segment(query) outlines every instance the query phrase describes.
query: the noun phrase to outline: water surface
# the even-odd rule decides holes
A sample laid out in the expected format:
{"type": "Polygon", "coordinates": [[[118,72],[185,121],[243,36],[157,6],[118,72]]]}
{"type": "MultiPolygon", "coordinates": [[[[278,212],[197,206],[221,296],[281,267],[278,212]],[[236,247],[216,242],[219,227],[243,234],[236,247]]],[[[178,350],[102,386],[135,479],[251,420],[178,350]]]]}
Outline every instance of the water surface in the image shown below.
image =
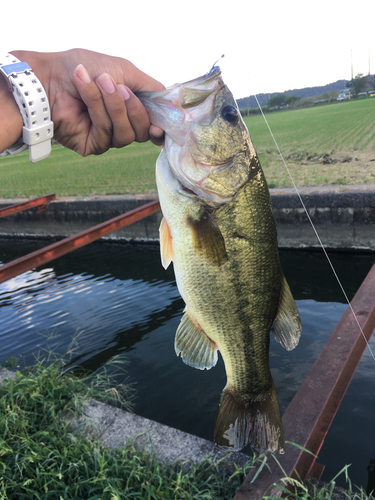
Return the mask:
{"type": "MultiPolygon", "coordinates": [[[[136,247],[111,243],[96,243],[79,250],[0,285],[1,352],[0,363],[10,356],[22,357],[22,363],[33,364],[35,353],[48,347],[63,354],[74,336],[79,332],[78,347],[71,355],[71,362],[96,371],[115,355],[125,354],[129,362],[127,369],[128,382],[134,383],[136,388],[135,413],[207,439],[212,440],[217,406],[226,380],[222,358],[214,369],[201,371],[187,366],[174,353],[173,343],[184,305],[176,287],[172,266],[166,272],[161,266],[158,248],[151,246],[136,247]]],[[[282,251],[281,258],[284,271],[299,308],[303,327],[303,333],[299,346],[289,353],[271,338],[270,362],[282,412],[285,410],[346,308],[341,291],[324,256],[320,252],[282,251]]],[[[350,475],[353,482],[366,487],[368,483],[368,466],[372,470],[375,459],[375,363],[366,350],[320,453],[319,462],[327,465],[322,479],[330,479],[346,464],[351,464],[350,475]]],[[[374,262],[374,254],[352,254],[332,253],[331,259],[349,297],[353,296],[374,262]]],[[[44,246],[46,242],[25,242],[0,240],[0,262],[4,263],[44,246]]]]}

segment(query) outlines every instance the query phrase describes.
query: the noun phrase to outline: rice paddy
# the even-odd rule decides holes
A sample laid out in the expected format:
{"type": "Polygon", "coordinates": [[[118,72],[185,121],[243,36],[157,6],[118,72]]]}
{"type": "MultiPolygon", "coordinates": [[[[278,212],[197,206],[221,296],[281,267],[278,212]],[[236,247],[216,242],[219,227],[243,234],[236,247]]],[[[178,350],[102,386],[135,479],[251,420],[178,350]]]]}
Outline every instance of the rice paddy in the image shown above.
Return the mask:
{"type": "MultiPolygon", "coordinates": [[[[265,115],[297,186],[317,186],[335,184],[375,184],[375,99],[350,101],[307,108],[274,112],[265,115]]],[[[135,143],[123,149],[112,149],[102,155],[83,158],[57,144],[53,146],[49,159],[33,164],[29,160],[27,151],[16,156],[0,157],[0,198],[32,197],[54,192],[60,197],[75,196],[123,195],[135,194],[156,195],[155,174],[155,165],[160,149],[149,142],[144,144],[135,143]]],[[[287,187],[292,185],[286,169],[281,161],[262,115],[253,115],[245,119],[270,187],[287,187]]]]}

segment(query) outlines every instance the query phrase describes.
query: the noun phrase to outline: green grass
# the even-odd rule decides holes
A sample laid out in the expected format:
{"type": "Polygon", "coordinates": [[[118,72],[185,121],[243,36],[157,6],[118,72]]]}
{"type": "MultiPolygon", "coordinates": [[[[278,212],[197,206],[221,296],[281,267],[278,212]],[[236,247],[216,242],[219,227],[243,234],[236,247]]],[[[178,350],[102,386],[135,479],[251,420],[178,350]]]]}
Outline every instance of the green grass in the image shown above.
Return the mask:
{"type": "MultiPolygon", "coordinates": [[[[328,184],[352,184],[375,183],[375,98],[293,110],[270,113],[266,115],[267,120],[297,186],[316,186],[328,184]],[[324,155],[328,155],[327,164],[320,160],[324,155]],[[346,156],[346,161],[341,160],[346,156]]],[[[258,153],[270,187],[283,187],[292,185],[278,154],[271,136],[262,116],[256,115],[244,118],[248,127],[255,147],[258,153]]]]}
{"type": "MultiPolygon", "coordinates": [[[[272,130],[282,149],[290,149],[294,151],[317,153],[323,153],[332,148],[340,150],[350,151],[357,147],[366,136],[371,133],[374,138],[375,126],[374,116],[375,112],[375,98],[361,101],[349,101],[342,103],[269,113],[266,116],[272,130]]],[[[254,143],[262,148],[269,149],[273,146],[272,140],[260,114],[249,117],[245,117],[245,121],[248,126],[254,143]]],[[[375,152],[375,144],[373,140],[371,147],[375,152]]]]}
{"type": "Polygon", "coordinates": [[[0,157],[0,198],[41,196],[45,194],[54,192],[59,196],[82,196],[106,194],[132,194],[139,193],[146,194],[151,193],[155,194],[156,189],[155,178],[155,162],[161,150],[151,143],[139,144],[135,143],[123,149],[112,149],[102,155],[83,158],[73,152],[59,145],[55,145],[49,158],[34,164],[30,163],[27,151],[13,157],[0,157]]]}
{"type": "MultiPolygon", "coordinates": [[[[375,183],[375,98],[266,114],[267,119],[295,181],[297,186],[316,186],[330,184],[352,184],[375,183]],[[320,160],[326,154],[326,161],[320,160]]],[[[155,195],[155,165],[160,149],[151,143],[141,144],[134,143],[128,147],[119,150],[113,149],[102,155],[84,158],[56,144],[49,158],[35,164],[29,163],[28,151],[14,157],[0,157],[0,198],[26,197],[39,196],[54,192],[59,196],[84,196],[130,194],[146,194],[155,195]]],[[[283,187],[292,185],[287,172],[278,155],[274,144],[262,116],[254,115],[244,119],[258,153],[270,187],[283,187]]]]}
{"type": "MultiPolygon", "coordinates": [[[[261,467],[267,467],[272,456],[257,456],[243,468],[235,467],[235,472],[230,476],[220,462],[215,463],[209,458],[197,463],[188,461],[168,466],[161,464],[151,455],[136,449],[130,444],[122,448],[109,450],[92,438],[78,438],[71,433],[65,418],[68,412],[80,415],[84,401],[90,397],[102,399],[114,398],[117,403],[119,391],[113,387],[111,379],[106,372],[99,374],[88,374],[80,378],[71,371],[67,371],[65,363],[60,359],[52,362],[50,356],[46,359],[39,359],[32,368],[17,373],[16,380],[6,380],[0,390],[0,500],[48,499],[113,500],[127,499],[138,500],[192,500],[226,500],[231,499],[254,463],[261,463],[261,467]]],[[[284,478],[278,485],[283,492],[289,483],[290,498],[310,500],[326,500],[334,498],[335,478],[323,488],[314,486],[308,487],[301,482],[284,478]]],[[[365,500],[369,498],[361,488],[354,492],[345,468],[340,473],[346,476],[348,491],[341,497],[350,500],[365,500]]]]}
{"type": "Polygon", "coordinates": [[[169,467],[162,465],[153,457],[129,445],[121,449],[109,450],[93,439],[74,437],[63,417],[69,413],[80,414],[84,400],[90,397],[105,399],[112,395],[118,401],[118,389],[109,386],[107,375],[91,375],[79,378],[67,370],[62,360],[51,363],[40,359],[32,369],[17,373],[16,381],[7,380],[0,389],[0,500],[44,499],[105,500],[125,499],[144,500],[192,499],[203,500],[232,498],[250,468],[237,468],[231,476],[218,464],[208,459],[196,464],[177,464],[169,467]]]}

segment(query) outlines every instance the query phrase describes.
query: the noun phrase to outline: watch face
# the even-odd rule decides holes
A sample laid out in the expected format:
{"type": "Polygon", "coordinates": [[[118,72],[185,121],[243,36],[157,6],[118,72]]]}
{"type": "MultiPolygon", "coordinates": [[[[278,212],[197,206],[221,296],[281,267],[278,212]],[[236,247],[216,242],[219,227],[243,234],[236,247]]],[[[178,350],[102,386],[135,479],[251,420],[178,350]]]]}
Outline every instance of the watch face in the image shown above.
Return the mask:
{"type": "Polygon", "coordinates": [[[14,75],[15,77],[19,73],[23,73],[27,69],[31,69],[27,63],[23,63],[16,58],[11,54],[7,54],[0,58],[0,72],[7,80],[9,90],[12,91],[12,86],[9,77],[14,75]]]}
{"type": "Polygon", "coordinates": [[[24,73],[27,71],[32,71],[29,65],[25,62],[14,62],[14,63],[3,65],[0,66],[0,71],[2,71],[4,75],[8,77],[12,76],[16,77],[18,75],[16,74],[24,73]]]}

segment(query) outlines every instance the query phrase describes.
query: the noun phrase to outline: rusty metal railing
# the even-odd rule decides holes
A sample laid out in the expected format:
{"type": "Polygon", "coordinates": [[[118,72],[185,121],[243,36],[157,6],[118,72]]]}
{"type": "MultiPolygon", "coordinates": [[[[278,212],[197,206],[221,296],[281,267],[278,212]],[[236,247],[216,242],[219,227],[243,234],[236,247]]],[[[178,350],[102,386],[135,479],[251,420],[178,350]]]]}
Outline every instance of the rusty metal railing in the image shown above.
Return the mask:
{"type": "Polygon", "coordinates": [[[8,280],[22,273],[49,262],[72,251],[84,246],[126,226],[130,225],[142,219],[159,211],[160,207],[160,201],[156,200],[149,203],[79,233],[52,244],[27,255],[0,266],[0,283],[8,280]]]}
{"type": "Polygon", "coordinates": [[[50,194],[45,196],[37,198],[24,202],[16,204],[10,206],[0,210],[0,217],[3,217],[20,212],[31,208],[38,207],[39,210],[44,210],[48,204],[56,198],[56,194],[50,194]]]}
{"type": "Polygon", "coordinates": [[[320,478],[324,467],[315,461],[323,442],[366,347],[364,336],[368,342],[375,328],[375,264],[352,300],[351,305],[360,325],[360,329],[350,308],[346,310],[284,414],[282,418],[286,440],[302,446],[314,454],[313,456],[290,444],[286,445],[284,455],[276,456],[283,470],[271,458],[267,463],[272,469],[263,468],[255,482],[251,483],[257,471],[250,471],[233,500],[261,500],[265,495],[279,497],[283,492],[273,484],[286,476],[305,480],[308,476],[320,478]]]}

